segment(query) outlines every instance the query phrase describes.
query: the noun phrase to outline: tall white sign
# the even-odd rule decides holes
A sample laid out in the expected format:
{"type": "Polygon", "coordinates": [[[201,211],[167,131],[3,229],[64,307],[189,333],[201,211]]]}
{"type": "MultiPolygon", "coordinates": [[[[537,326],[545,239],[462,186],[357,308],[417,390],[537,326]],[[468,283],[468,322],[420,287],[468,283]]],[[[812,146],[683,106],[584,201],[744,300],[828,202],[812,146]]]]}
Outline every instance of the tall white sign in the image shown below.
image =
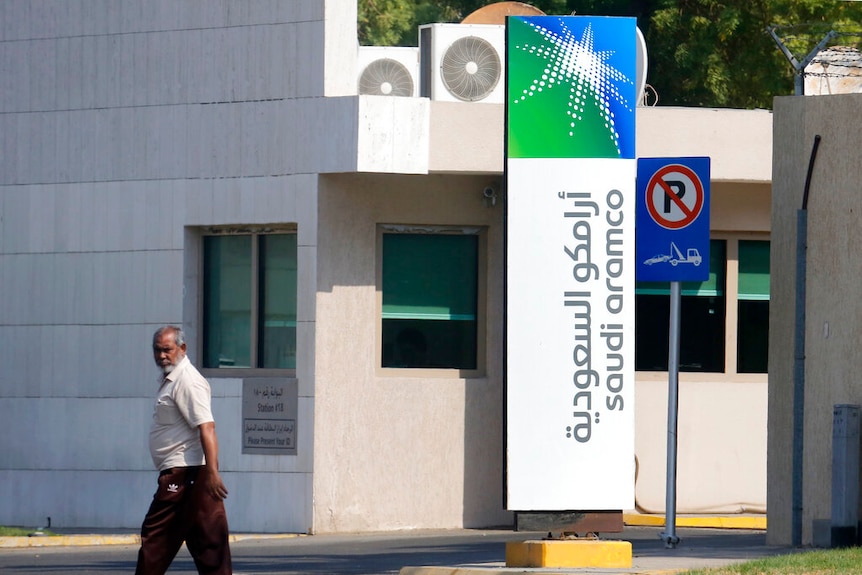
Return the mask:
{"type": "Polygon", "coordinates": [[[507,361],[507,508],[516,511],[614,510],[634,508],[634,244],[635,194],[634,113],[636,93],[636,28],[634,18],[542,17],[509,17],[507,53],[507,218],[506,307],[507,361]]]}

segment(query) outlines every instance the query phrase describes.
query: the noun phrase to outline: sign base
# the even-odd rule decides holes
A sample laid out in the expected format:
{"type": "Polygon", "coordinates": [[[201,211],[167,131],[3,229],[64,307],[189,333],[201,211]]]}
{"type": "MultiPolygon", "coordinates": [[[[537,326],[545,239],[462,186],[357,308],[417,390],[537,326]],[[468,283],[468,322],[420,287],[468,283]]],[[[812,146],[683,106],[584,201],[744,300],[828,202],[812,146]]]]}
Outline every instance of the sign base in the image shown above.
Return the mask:
{"type": "Polygon", "coordinates": [[[545,531],[564,534],[611,533],[619,533],[623,531],[624,521],[622,511],[562,511],[558,512],[515,512],[515,531],[545,531]]]}
{"type": "Polygon", "coordinates": [[[506,544],[506,567],[557,568],[564,567],[623,568],[627,569],[632,567],[632,543],[626,541],[576,540],[548,541],[547,540],[512,542],[506,544]]]}

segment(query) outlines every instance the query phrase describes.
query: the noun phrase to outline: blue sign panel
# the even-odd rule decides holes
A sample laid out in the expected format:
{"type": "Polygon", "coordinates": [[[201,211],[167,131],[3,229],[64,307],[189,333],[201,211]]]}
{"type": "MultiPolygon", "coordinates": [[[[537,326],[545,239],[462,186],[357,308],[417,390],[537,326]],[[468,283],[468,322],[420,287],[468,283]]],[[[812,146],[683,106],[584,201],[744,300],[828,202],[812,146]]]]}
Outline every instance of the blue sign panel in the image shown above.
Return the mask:
{"type": "Polygon", "coordinates": [[[688,157],[684,158],[641,158],[637,160],[636,279],[640,281],[706,281],[709,276],[709,254],[710,220],[709,215],[710,161],[709,157],[688,157]]]}

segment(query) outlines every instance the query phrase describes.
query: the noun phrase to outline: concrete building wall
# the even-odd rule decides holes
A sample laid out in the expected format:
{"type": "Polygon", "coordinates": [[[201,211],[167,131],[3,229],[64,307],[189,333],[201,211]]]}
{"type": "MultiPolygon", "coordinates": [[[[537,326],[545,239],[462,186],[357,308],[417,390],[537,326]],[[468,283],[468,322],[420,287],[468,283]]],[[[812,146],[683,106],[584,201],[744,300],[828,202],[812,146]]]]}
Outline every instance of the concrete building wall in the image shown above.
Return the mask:
{"type": "MultiPolygon", "coordinates": [[[[425,99],[355,97],[355,0],[132,2],[120,3],[10,0],[0,3],[0,249],[0,418],[13,432],[0,435],[0,481],[9,497],[0,498],[0,524],[37,525],[50,515],[57,526],[138,527],[155,481],[146,447],[154,381],[149,346],[153,328],[167,322],[182,322],[188,333],[192,361],[199,361],[201,236],[212,226],[291,225],[298,233],[298,456],[242,455],[241,450],[242,377],[209,372],[220,439],[222,468],[231,493],[227,508],[233,530],[313,532],[500,525],[513,519],[503,508],[503,206],[485,206],[481,190],[502,180],[503,105],[431,102],[425,99]],[[378,231],[380,224],[481,226],[485,315],[481,374],[383,373],[379,368],[378,231]]],[[[640,156],[707,155],[713,159],[713,231],[725,238],[767,238],[771,113],[650,108],[637,111],[640,156]]],[[[684,428],[681,501],[693,509],[748,504],[759,497],[766,425],[762,402],[765,378],[730,374],[682,375],[684,428]],[[751,469],[750,483],[722,480],[705,483],[698,470],[713,469],[717,478],[737,477],[739,468],[751,469]],[[730,410],[748,425],[727,425],[730,410]]],[[[664,491],[663,458],[666,374],[638,374],[638,497],[645,505],[660,506],[664,491]]]]}
{"type": "MultiPolygon", "coordinates": [[[[737,373],[737,284],[729,279],[735,278],[738,268],[737,240],[751,239],[769,240],[770,208],[770,187],[766,184],[713,182],[711,192],[711,237],[728,241],[725,324],[725,372],[720,374],[683,372],[679,374],[677,484],[677,511],[681,513],[721,512],[726,513],[765,513],[766,507],[767,379],[767,374],[737,373]]],[[[665,511],[667,474],[666,467],[668,378],[666,372],[637,372],[636,377],[636,454],[638,461],[636,484],[636,504],[641,511],[660,513],[665,511]]]]}
{"type": "Polygon", "coordinates": [[[0,108],[8,112],[95,109],[120,107],[253,101],[324,95],[324,4],[350,15],[350,2],[297,0],[287,3],[254,1],[238,3],[225,0],[178,2],[167,0],[122,3],[9,0],[0,6],[0,42],[4,42],[3,69],[16,71],[0,79],[0,108]]]}
{"type": "MultiPolygon", "coordinates": [[[[326,531],[493,525],[512,521],[503,508],[503,452],[502,359],[501,273],[494,268],[502,263],[500,207],[488,208],[481,201],[481,190],[493,176],[440,174],[424,177],[371,175],[328,175],[321,187],[316,400],[315,441],[315,530],[326,531]],[[379,335],[377,225],[388,224],[488,226],[486,373],[483,377],[466,378],[429,373],[389,374],[379,368],[379,335]]],[[[766,495],[766,416],[767,378],[765,374],[736,374],[736,307],[728,304],[727,374],[681,374],[678,511],[683,512],[765,512],[766,495]]],[[[639,463],[636,491],[637,506],[643,511],[664,512],[666,476],[667,374],[640,372],[636,376],[636,453],[639,463]]],[[[713,188],[712,219],[716,238],[768,239],[770,199],[769,184],[716,183],[713,188]]],[[[735,301],[736,285],[728,282],[727,301],[735,301]]],[[[736,253],[728,253],[728,266],[736,268],[736,253]]]]}
{"type": "Polygon", "coordinates": [[[16,112],[0,115],[1,146],[0,175],[5,185],[73,183],[239,177],[305,173],[351,171],[356,169],[357,141],[356,135],[357,99],[310,99],[277,101],[130,107],[32,112],[16,112]],[[329,141],[329,134],[345,132],[344,139],[329,141]],[[327,150],[327,154],[315,153],[321,149],[327,150]]]}
{"type": "MultiPolygon", "coordinates": [[[[189,334],[190,357],[197,362],[200,347],[198,305],[201,229],[209,225],[290,223],[297,227],[299,248],[299,417],[303,431],[313,427],[314,290],[316,285],[317,171],[355,168],[357,100],[322,96],[349,93],[342,73],[326,79],[322,60],[334,50],[355,32],[355,2],[170,2],[9,2],[0,4],[0,112],[0,337],[4,367],[0,389],[0,417],[11,431],[0,436],[0,482],[8,496],[0,501],[0,524],[41,525],[49,515],[58,526],[137,527],[153,492],[155,479],[146,445],[156,379],[149,349],[151,333],[160,323],[183,323],[189,334]],[[324,141],[340,130],[348,136],[324,141]],[[325,8],[338,16],[325,21],[325,8]]],[[[311,527],[312,433],[299,433],[299,456],[241,455],[241,378],[211,377],[225,482],[230,486],[229,517],[233,530],[306,531],[311,527]]]]}
{"type": "Polygon", "coordinates": [[[769,110],[746,110],[666,107],[657,106],[637,108],[637,157],[666,157],[707,156],[711,158],[711,177],[714,182],[740,182],[767,183],[771,181],[772,141],[771,135],[772,115],[769,110]]]}
{"type": "MultiPolygon", "coordinates": [[[[741,182],[767,185],[771,180],[772,144],[772,115],[770,111],[669,107],[637,107],[636,148],[638,157],[668,157],[707,156],[711,158],[712,181],[717,182],[741,182]]],[[[503,170],[504,112],[502,104],[480,104],[465,106],[461,103],[432,101],[428,167],[430,172],[461,172],[501,174],[503,170]]]]}
{"type": "MultiPolygon", "coordinates": [[[[677,509],[680,513],[721,512],[764,512],[766,507],[766,414],[767,374],[738,374],[736,368],[737,285],[731,281],[737,270],[736,239],[769,240],[770,221],[772,142],[772,113],[764,110],[728,110],[658,107],[637,109],[637,149],[639,157],[709,156],[711,163],[711,238],[727,240],[725,372],[721,374],[680,373],[678,437],[677,509]]],[[[667,373],[640,372],[636,373],[636,454],[638,461],[635,504],[643,511],[664,512],[666,499],[667,373]]]]}
{"type": "Polygon", "coordinates": [[[470,527],[511,524],[511,515],[503,511],[502,265],[502,206],[486,207],[482,197],[486,177],[333,175],[325,177],[320,192],[320,204],[316,404],[314,502],[316,531],[470,527]],[[481,281],[488,286],[481,305],[485,306],[487,333],[483,375],[466,378],[433,370],[380,370],[378,225],[482,227],[485,238],[481,281]]]}
{"type": "MultiPolygon", "coordinates": [[[[195,271],[201,262],[186,262],[191,246],[200,244],[197,226],[241,221],[247,223],[296,222],[299,233],[300,282],[299,329],[301,364],[299,414],[304,430],[311,430],[313,418],[313,342],[316,176],[268,178],[16,186],[0,187],[3,229],[0,277],[4,295],[0,309],[0,361],[4,361],[0,415],[11,432],[0,435],[0,481],[10,495],[0,505],[0,523],[34,525],[51,515],[58,526],[73,524],[97,527],[137,527],[155,483],[146,442],[157,379],[148,347],[155,326],[165,322],[183,323],[189,333],[191,360],[199,361],[195,293],[198,283],[195,271]],[[220,201],[229,194],[243,203],[220,201]]],[[[239,530],[307,531],[310,523],[312,433],[299,434],[299,457],[241,456],[241,379],[210,378],[220,441],[220,462],[232,495],[228,506],[231,523],[239,530]]]]}
{"type": "MultiPolygon", "coordinates": [[[[767,386],[764,381],[730,381],[717,377],[693,377],[689,374],[680,374],[677,461],[677,513],[766,513],[766,432],[767,386]]],[[[636,505],[641,512],[664,513],[666,501],[667,398],[668,394],[667,378],[657,381],[638,375],[636,390],[636,454],[638,462],[636,485],[636,505]]]]}
{"type": "Polygon", "coordinates": [[[320,98],[355,93],[355,2],[304,0],[289,3],[251,2],[169,2],[100,4],[96,2],[64,2],[58,0],[38,3],[12,1],[3,3],[0,66],[0,169],[0,184],[62,183],[226,177],[353,170],[356,166],[357,101],[320,98]],[[324,54],[332,64],[325,79],[324,54]],[[339,131],[352,137],[328,139],[339,131]],[[338,16],[324,21],[324,9],[338,16]]]}
{"type": "Polygon", "coordinates": [[[862,324],[862,305],[858,296],[862,288],[859,252],[860,235],[857,200],[859,193],[858,170],[862,140],[859,117],[862,110],[862,95],[852,94],[823,97],[777,97],[775,104],[772,222],[772,304],[770,320],[770,346],[768,540],[779,545],[792,542],[793,398],[797,213],[801,208],[807,170],[815,135],[822,137],[812,174],[807,214],[808,224],[806,289],[804,440],[803,464],[802,544],[810,544],[814,538],[813,523],[831,519],[832,443],[832,411],[835,404],[862,404],[862,386],[858,385],[862,361],[858,349],[858,334],[862,324]]]}

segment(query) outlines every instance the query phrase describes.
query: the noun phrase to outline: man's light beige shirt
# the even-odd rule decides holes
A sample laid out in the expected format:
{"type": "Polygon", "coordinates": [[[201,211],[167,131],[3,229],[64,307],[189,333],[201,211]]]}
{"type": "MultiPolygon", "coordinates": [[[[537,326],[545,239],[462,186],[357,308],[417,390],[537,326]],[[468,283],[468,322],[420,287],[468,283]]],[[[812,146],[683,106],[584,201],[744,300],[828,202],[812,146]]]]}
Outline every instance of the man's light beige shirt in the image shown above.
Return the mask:
{"type": "Polygon", "coordinates": [[[180,362],[165,378],[157,394],[149,440],[150,451],[155,466],[159,471],[170,468],[203,465],[205,461],[198,428],[202,424],[214,421],[211,411],[211,391],[207,381],[185,356],[180,362]]]}

